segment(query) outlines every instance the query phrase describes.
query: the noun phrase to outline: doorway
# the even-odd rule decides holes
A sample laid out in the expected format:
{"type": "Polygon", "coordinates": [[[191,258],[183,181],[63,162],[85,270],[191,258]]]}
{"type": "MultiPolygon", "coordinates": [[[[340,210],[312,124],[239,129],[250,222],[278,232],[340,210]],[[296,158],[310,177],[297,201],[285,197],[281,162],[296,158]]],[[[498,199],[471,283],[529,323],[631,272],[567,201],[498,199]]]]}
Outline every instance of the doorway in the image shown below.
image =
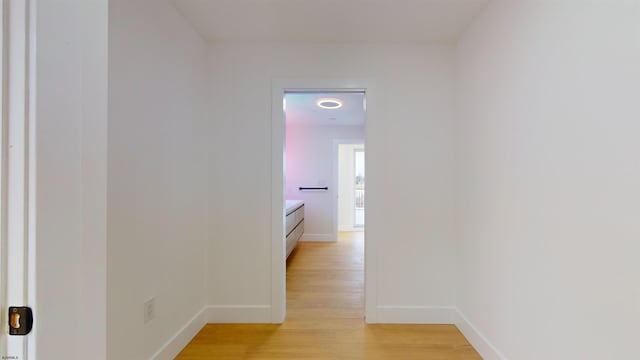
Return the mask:
{"type": "MultiPolygon", "coordinates": [[[[327,135],[329,131],[321,125],[315,124],[314,130],[289,130],[289,134],[295,137],[287,136],[287,121],[290,114],[292,103],[288,96],[292,94],[310,94],[323,95],[322,98],[339,98],[338,94],[354,95],[358,93],[362,100],[359,106],[366,115],[361,143],[366,144],[367,125],[373,117],[375,107],[371,107],[375,92],[374,87],[366,81],[300,80],[273,81],[272,144],[272,310],[272,323],[283,323],[286,313],[286,285],[285,216],[285,200],[293,192],[304,201],[309,201],[308,206],[323,198],[323,203],[333,203],[329,214],[305,205],[305,229],[302,239],[306,241],[338,241],[337,171],[323,172],[320,177],[293,167],[295,162],[289,161],[299,154],[290,153],[294,142],[300,140],[304,132],[327,135]],[[287,175],[295,172],[298,180],[289,180],[287,175]],[[315,225],[306,223],[315,216],[318,221],[315,225]],[[325,231],[322,224],[329,224],[330,232],[325,231]]],[[[376,286],[375,267],[376,259],[367,255],[374,254],[375,242],[368,239],[364,243],[364,313],[367,323],[375,322],[375,292],[376,286]]],[[[327,154],[312,153],[312,156],[323,155],[324,161],[337,167],[337,148],[331,149],[333,141],[346,135],[334,135],[322,152],[327,154]]],[[[340,121],[339,117],[326,116],[326,121],[340,121]]],[[[317,98],[312,106],[319,106],[317,98]]],[[[366,230],[366,221],[361,228],[366,230]]],[[[330,107],[336,104],[322,104],[330,107]]]]}
{"type": "MultiPolygon", "coordinates": [[[[303,92],[286,92],[284,99],[286,104],[285,117],[285,196],[287,202],[304,206],[304,230],[301,240],[315,242],[334,242],[338,241],[339,197],[340,197],[338,176],[340,172],[335,144],[348,142],[340,139],[348,138],[351,143],[364,144],[365,126],[364,92],[315,92],[305,91],[303,92]],[[327,109],[325,103],[333,103],[335,107],[327,109]]],[[[299,215],[297,220],[288,227],[285,235],[289,236],[289,232],[303,217],[299,215]]],[[[287,210],[287,216],[295,209],[287,210]]],[[[361,218],[361,230],[365,222],[361,218]]],[[[355,200],[355,195],[351,194],[350,199],[355,200]]],[[[351,166],[355,166],[355,158],[351,166]]],[[[356,156],[355,151],[350,156],[356,156]]],[[[363,217],[363,212],[357,214],[363,217]]]]}
{"type": "Polygon", "coordinates": [[[317,319],[319,321],[338,313],[351,318],[362,318],[364,314],[363,294],[364,222],[364,192],[365,93],[361,91],[287,91],[284,96],[285,130],[285,180],[286,248],[287,264],[286,269],[288,310],[290,317],[296,319],[313,317],[318,306],[330,310],[317,319]],[[356,149],[353,145],[349,154],[348,168],[340,169],[335,143],[345,143],[345,137],[360,146],[356,149]],[[351,228],[339,233],[339,209],[342,198],[351,200],[348,211],[351,219],[351,228]],[[350,194],[340,194],[340,177],[349,176],[350,194]],[[334,282],[328,282],[324,277],[329,276],[334,282]],[[358,235],[349,233],[358,230],[358,235]]]}
{"type": "Polygon", "coordinates": [[[354,143],[339,143],[338,146],[338,219],[338,231],[364,231],[365,217],[365,151],[364,144],[357,141],[351,141],[354,143]]]}

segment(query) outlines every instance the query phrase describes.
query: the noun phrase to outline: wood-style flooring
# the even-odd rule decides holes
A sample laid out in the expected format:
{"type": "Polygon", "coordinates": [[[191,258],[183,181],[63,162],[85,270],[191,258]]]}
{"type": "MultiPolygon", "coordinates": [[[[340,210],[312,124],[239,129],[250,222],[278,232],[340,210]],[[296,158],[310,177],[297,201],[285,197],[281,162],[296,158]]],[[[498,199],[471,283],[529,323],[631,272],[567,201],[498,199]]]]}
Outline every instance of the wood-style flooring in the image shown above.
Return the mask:
{"type": "Polygon", "coordinates": [[[410,359],[431,360],[476,360],[481,358],[454,325],[408,325],[366,324],[363,319],[364,313],[364,240],[362,233],[341,232],[338,243],[300,243],[289,258],[287,266],[287,315],[284,324],[208,324],[175,359],[182,360],[229,359],[410,359]]]}

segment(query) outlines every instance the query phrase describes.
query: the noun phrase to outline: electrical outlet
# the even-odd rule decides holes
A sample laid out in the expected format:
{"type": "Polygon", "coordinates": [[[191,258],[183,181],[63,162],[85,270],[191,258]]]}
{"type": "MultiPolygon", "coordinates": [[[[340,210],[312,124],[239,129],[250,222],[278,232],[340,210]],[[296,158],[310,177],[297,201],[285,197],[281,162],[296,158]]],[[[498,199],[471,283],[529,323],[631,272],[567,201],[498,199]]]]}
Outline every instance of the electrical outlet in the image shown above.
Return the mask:
{"type": "Polygon", "coordinates": [[[155,297],[153,297],[149,299],[144,303],[144,322],[145,324],[149,322],[155,318],[155,297]]]}

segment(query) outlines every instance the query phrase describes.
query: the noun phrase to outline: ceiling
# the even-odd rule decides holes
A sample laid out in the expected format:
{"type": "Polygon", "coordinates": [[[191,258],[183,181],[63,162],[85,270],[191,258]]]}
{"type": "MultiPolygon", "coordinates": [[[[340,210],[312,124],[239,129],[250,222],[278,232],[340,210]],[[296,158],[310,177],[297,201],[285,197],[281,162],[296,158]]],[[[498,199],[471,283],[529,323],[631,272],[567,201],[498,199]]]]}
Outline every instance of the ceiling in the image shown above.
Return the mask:
{"type": "Polygon", "coordinates": [[[432,41],[439,42],[454,42],[489,0],[288,0],[170,0],[174,5],[195,27],[206,40],[213,41],[274,41],[335,42],[416,42],[432,41]]]}
{"type": "Polygon", "coordinates": [[[364,93],[289,93],[285,95],[286,101],[286,121],[288,125],[317,126],[363,126],[365,121],[364,98],[364,93]],[[343,107],[337,109],[322,109],[316,105],[316,101],[322,98],[337,98],[344,101],[343,107]]]}

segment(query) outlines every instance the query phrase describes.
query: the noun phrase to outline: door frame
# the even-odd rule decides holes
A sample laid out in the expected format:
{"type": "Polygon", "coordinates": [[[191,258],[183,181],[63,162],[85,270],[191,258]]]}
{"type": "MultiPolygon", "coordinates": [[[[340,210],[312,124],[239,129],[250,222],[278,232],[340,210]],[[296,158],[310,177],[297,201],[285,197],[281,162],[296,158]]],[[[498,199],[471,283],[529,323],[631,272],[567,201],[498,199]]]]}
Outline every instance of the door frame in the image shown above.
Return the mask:
{"type": "MultiPolygon", "coordinates": [[[[35,110],[35,57],[33,56],[35,47],[35,0],[1,0],[2,32],[2,51],[1,55],[2,81],[2,129],[1,154],[2,178],[0,182],[3,201],[0,217],[2,224],[0,247],[0,267],[2,274],[0,282],[0,318],[3,324],[7,324],[8,306],[29,306],[35,310],[35,110]]],[[[32,332],[27,336],[9,336],[3,328],[0,341],[4,351],[0,355],[23,360],[36,358],[35,331],[38,323],[34,321],[32,332]]]]}
{"type": "MultiPolygon", "coordinates": [[[[354,191],[353,214],[353,223],[352,225],[353,229],[360,229],[354,231],[360,231],[360,230],[364,231],[364,224],[360,225],[356,224],[356,219],[358,218],[356,205],[357,201],[355,195],[355,177],[354,179],[354,191]]],[[[356,168],[357,158],[357,154],[361,152],[364,157],[366,149],[364,147],[361,149],[354,149],[353,153],[354,169],[354,174],[357,174],[356,168]]],[[[362,209],[364,212],[363,216],[366,216],[366,213],[365,209],[366,205],[362,209]]],[[[365,194],[364,198],[367,199],[365,194]]],[[[366,155],[365,157],[365,163],[366,161],[366,155]]],[[[367,203],[365,199],[365,204],[367,203]]]]}
{"type": "MultiPolygon", "coordinates": [[[[339,183],[340,179],[339,164],[339,145],[361,145],[365,146],[365,139],[346,139],[335,139],[333,143],[333,179],[334,185],[336,189],[336,196],[334,200],[334,212],[333,216],[334,232],[335,237],[337,240],[337,236],[340,230],[339,213],[339,208],[340,204],[339,197],[339,183]]],[[[363,227],[362,231],[366,230],[363,227]]],[[[366,162],[366,156],[365,158],[365,164],[366,162]]],[[[366,127],[366,121],[365,124],[366,127]]],[[[366,211],[365,214],[366,217],[366,211]]]]}
{"type": "MultiPolygon", "coordinates": [[[[286,271],[285,232],[285,137],[286,126],[285,121],[284,96],[288,92],[304,91],[313,92],[365,92],[365,149],[369,146],[367,142],[367,133],[371,123],[377,121],[377,102],[375,85],[372,81],[360,79],[276,79],[272,80],[271,149],[272,161],[271,198],[271,323],[283,323],[286,315],[286,271]]],[[[367,322],[372,323],[376,322],[377,290],[377,246],[372,238],[367,238],[365,242],[364,272],[365,300],[365,318],[367,322]]],[[[365,237],[367,233],[367,223],[365,219],[365,237]]],[[[367,158],[365,158],[365,167],[368,167],[367,158]]]]}

